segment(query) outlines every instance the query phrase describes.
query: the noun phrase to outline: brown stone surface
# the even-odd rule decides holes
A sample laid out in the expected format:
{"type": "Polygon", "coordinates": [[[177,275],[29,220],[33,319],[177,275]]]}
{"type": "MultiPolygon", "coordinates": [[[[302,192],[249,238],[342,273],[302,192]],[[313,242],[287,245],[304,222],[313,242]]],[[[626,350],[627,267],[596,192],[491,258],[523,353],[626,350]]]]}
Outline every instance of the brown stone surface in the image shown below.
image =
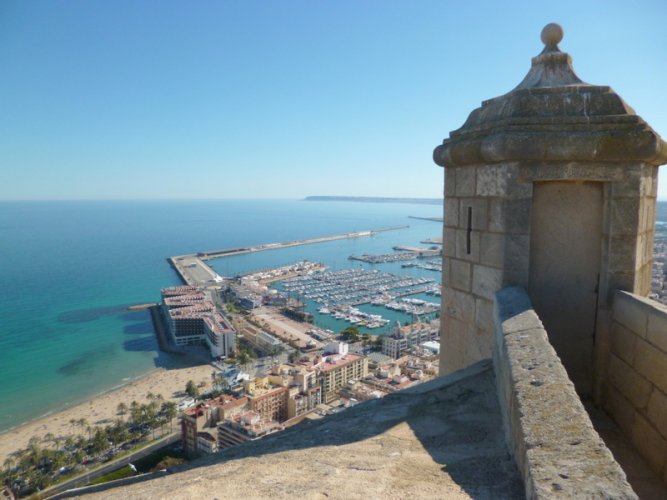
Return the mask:
{"type": "Polygon", "coordinates": [[[626,436],[631,436],[634,423],[634,419],[636,411],[630,402],[617,390],[612,386],[607,388],[607,394],[605,398],[605,409],[613,418],[613,419],[626,436]]]}
{"type": "Polygon", "coordinates": [[[667,395],[658,389],[654,389],[651,395],[648,405],[647,413],[650,421],[657,429],[664,438],[667,439],[667,395]]]}
{"type": "Polygon", "coordinates": [[[636,334],[624,327],[618,323],[614,322],[611,328],[611,349],[614,354],[631,366],[634,362],[634,358],[636,339],[636,334]]]}
{"type": "Polygon", "coordinates": [[[667,355],[649,343],[638,337],[637,342],[635,358],[635,366],[636,370],[659,388],[662,392],[667,392],[667,355]]]}
{"type": "Polygon", "coordinates": [[[580,401],[564,368],[550,344],[545,329],[533,310],[525,290],[519,287],[504,288],[496,294],[496,322],[494,362],[500,402],[509,446],[523,475],[527,498],[636,498],[623,472],[593,427],[587,412],[580,401]]]}
{"type": "Polygon", "coordinates": [[[610,358],[609,375],[609,382],[621,392],[631,403],[634,408],[643,409],[647,406],[652,389],[650,382],[635,372],[632,367],[616,356],[612,354],[610,358]]]}
{"type": "Polygon", "coordinates": [[[627,433],[618,428],[605,413],[591,405],[587,405],[593,424],[626,474],[629,482],[641,500],[667,500],[667,487],[660,474],[655,473],[630,442],[627,433]]]}
{"type": "Polygon", "coordinates": [[[648,421],[645,417],[638,413],[635,416],[631,438],[632,442],[643,457],[647,460],[649,464],[656,472],[660,473],[667,464],[667,442],[648,421]]]}
{"type": "Polygon", "coordinates": [[[647,332],[647,340],[667,354],[667,308],[657,303],[654,308],[650,313],[649,316],[647,332]]]}
{"type": "Polygon", "coordinates": [[[180,472],[141,483],[100,492],[91,496],[100,498],[167,499],[204,498],[302,498],[306,499],[335,498],[343,499],[392,498],[474,498],[478,499],[519,498],[523,497],[523,487],[516,468],[505,447],[493,376],[489,362],[482,362],[467,369],[408,390],[395,393],[382,399],[364,403],[336,415],[317,421],[304,423],[278,434],[228,450],[222,454],[199,460],[180,472]]]}

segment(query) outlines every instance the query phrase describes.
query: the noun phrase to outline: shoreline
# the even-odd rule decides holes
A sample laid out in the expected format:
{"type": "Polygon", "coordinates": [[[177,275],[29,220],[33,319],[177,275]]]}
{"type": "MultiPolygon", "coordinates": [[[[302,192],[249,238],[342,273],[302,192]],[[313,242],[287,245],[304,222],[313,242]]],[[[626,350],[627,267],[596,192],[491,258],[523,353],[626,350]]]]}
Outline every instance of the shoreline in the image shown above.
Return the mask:
{"type": "Polygon", "coordinates": [[[4,430],[0,430],[0,442],[4,436],[4,435],[22,427],[65,411],[74,407],[89,403],[97,398],[104,396],[112,392],[118,391],[124,387],[149,376],[161,368],[154,368],[149,371],[133,377],[128,377],[127,381],[79,400],[74,400],[52,410],[50,410],[43,414],[14,425],[4,430]]]}
{"type": "Polygon", "coordinates": [[[89,397],[79,403],[73,403],[58,410],[54,410],[0,432],[0,457],[2,461],[16,451],[26,448],[31,437],[36,436],[40,439],[40,446],[48,447],[53,445],[44,441],[44,437],[50,433],[57,437],[87,435],[86,429],[71,424],[70,420],[86,419],[90,427],[104,426],[119,418],[127,419],[127,415],[122,416],[117,413],[117,405],[122,402],[129,406],[132,401],[143,403],[149,402],[146,396],[149,392],[162,395],[165,401],[180,402],[183,398],[182,393],[188,380],[192,380],[198,384],[203,382],[210,388],[211,373],[215,370],[212,366],[190,357],[170,361],[168,366],[155,368],[144,374],[132,378],[125,383],[113,387],[89,397]]]}

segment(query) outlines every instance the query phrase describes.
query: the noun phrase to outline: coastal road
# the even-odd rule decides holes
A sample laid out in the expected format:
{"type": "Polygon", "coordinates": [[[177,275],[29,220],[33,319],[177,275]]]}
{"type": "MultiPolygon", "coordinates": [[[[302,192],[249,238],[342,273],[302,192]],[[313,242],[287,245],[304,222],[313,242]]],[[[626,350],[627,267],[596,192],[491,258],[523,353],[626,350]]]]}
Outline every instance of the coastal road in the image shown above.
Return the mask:
{"type": "Polygon", "coordinates": [[[151,444],[137,451],[130,454],[106,463],[95,469],[85,472],[63,482],[55,485],[42,491],[40,494],[42,498],[51,498],[61,493],[71,489],[88,485],[90,481],[109,473],[144,457],[157,450],[174,443],[180,439],[180,432],[173,432],[163,437],[151,444]]]}

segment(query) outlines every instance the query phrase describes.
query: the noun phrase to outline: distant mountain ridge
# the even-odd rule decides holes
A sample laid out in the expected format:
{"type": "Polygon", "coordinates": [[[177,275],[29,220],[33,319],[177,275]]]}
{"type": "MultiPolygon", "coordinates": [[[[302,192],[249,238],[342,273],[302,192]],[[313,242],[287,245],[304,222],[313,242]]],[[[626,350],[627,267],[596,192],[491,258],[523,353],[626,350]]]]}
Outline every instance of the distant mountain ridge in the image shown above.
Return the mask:
{"type": "Polygon", "coordinates": [[[441,205],[443,204],[443,199],[439,198],[412,198],[390,197],[375,197],[353,196],[306,196],[303,201],[335,201],[358,202],[385,203],[401,203],[418,204],[441,205]]]}

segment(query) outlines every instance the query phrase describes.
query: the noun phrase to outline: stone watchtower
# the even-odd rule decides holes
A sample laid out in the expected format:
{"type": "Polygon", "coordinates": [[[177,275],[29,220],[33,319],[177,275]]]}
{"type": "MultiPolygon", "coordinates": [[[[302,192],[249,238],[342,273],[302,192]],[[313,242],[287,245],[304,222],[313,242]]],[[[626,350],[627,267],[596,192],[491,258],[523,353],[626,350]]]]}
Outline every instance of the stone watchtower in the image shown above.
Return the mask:
{"type": "Polygon", "coordinates": [[[575,75],[570,56],[557,48],[564,34],[561,27],[552,23],[542,30],[543,51],[532,59],[532,67],[521,83],[508,94],[486,101],[471,113],[464,125],[434,150],[434,161],[445,168],[445,209],[441,373],[447,373],[491,356],[493,341],[493,302],[495,291],[510,285],[524,286],[578,392],[585,397],[593,395],[606,368],[609,346],[610,303],[615,289],[626,290],[645,297],[649,292],[656,203],[658,166],[667,162],[667,144],[609,87],[586,84],[575,75]]]}

